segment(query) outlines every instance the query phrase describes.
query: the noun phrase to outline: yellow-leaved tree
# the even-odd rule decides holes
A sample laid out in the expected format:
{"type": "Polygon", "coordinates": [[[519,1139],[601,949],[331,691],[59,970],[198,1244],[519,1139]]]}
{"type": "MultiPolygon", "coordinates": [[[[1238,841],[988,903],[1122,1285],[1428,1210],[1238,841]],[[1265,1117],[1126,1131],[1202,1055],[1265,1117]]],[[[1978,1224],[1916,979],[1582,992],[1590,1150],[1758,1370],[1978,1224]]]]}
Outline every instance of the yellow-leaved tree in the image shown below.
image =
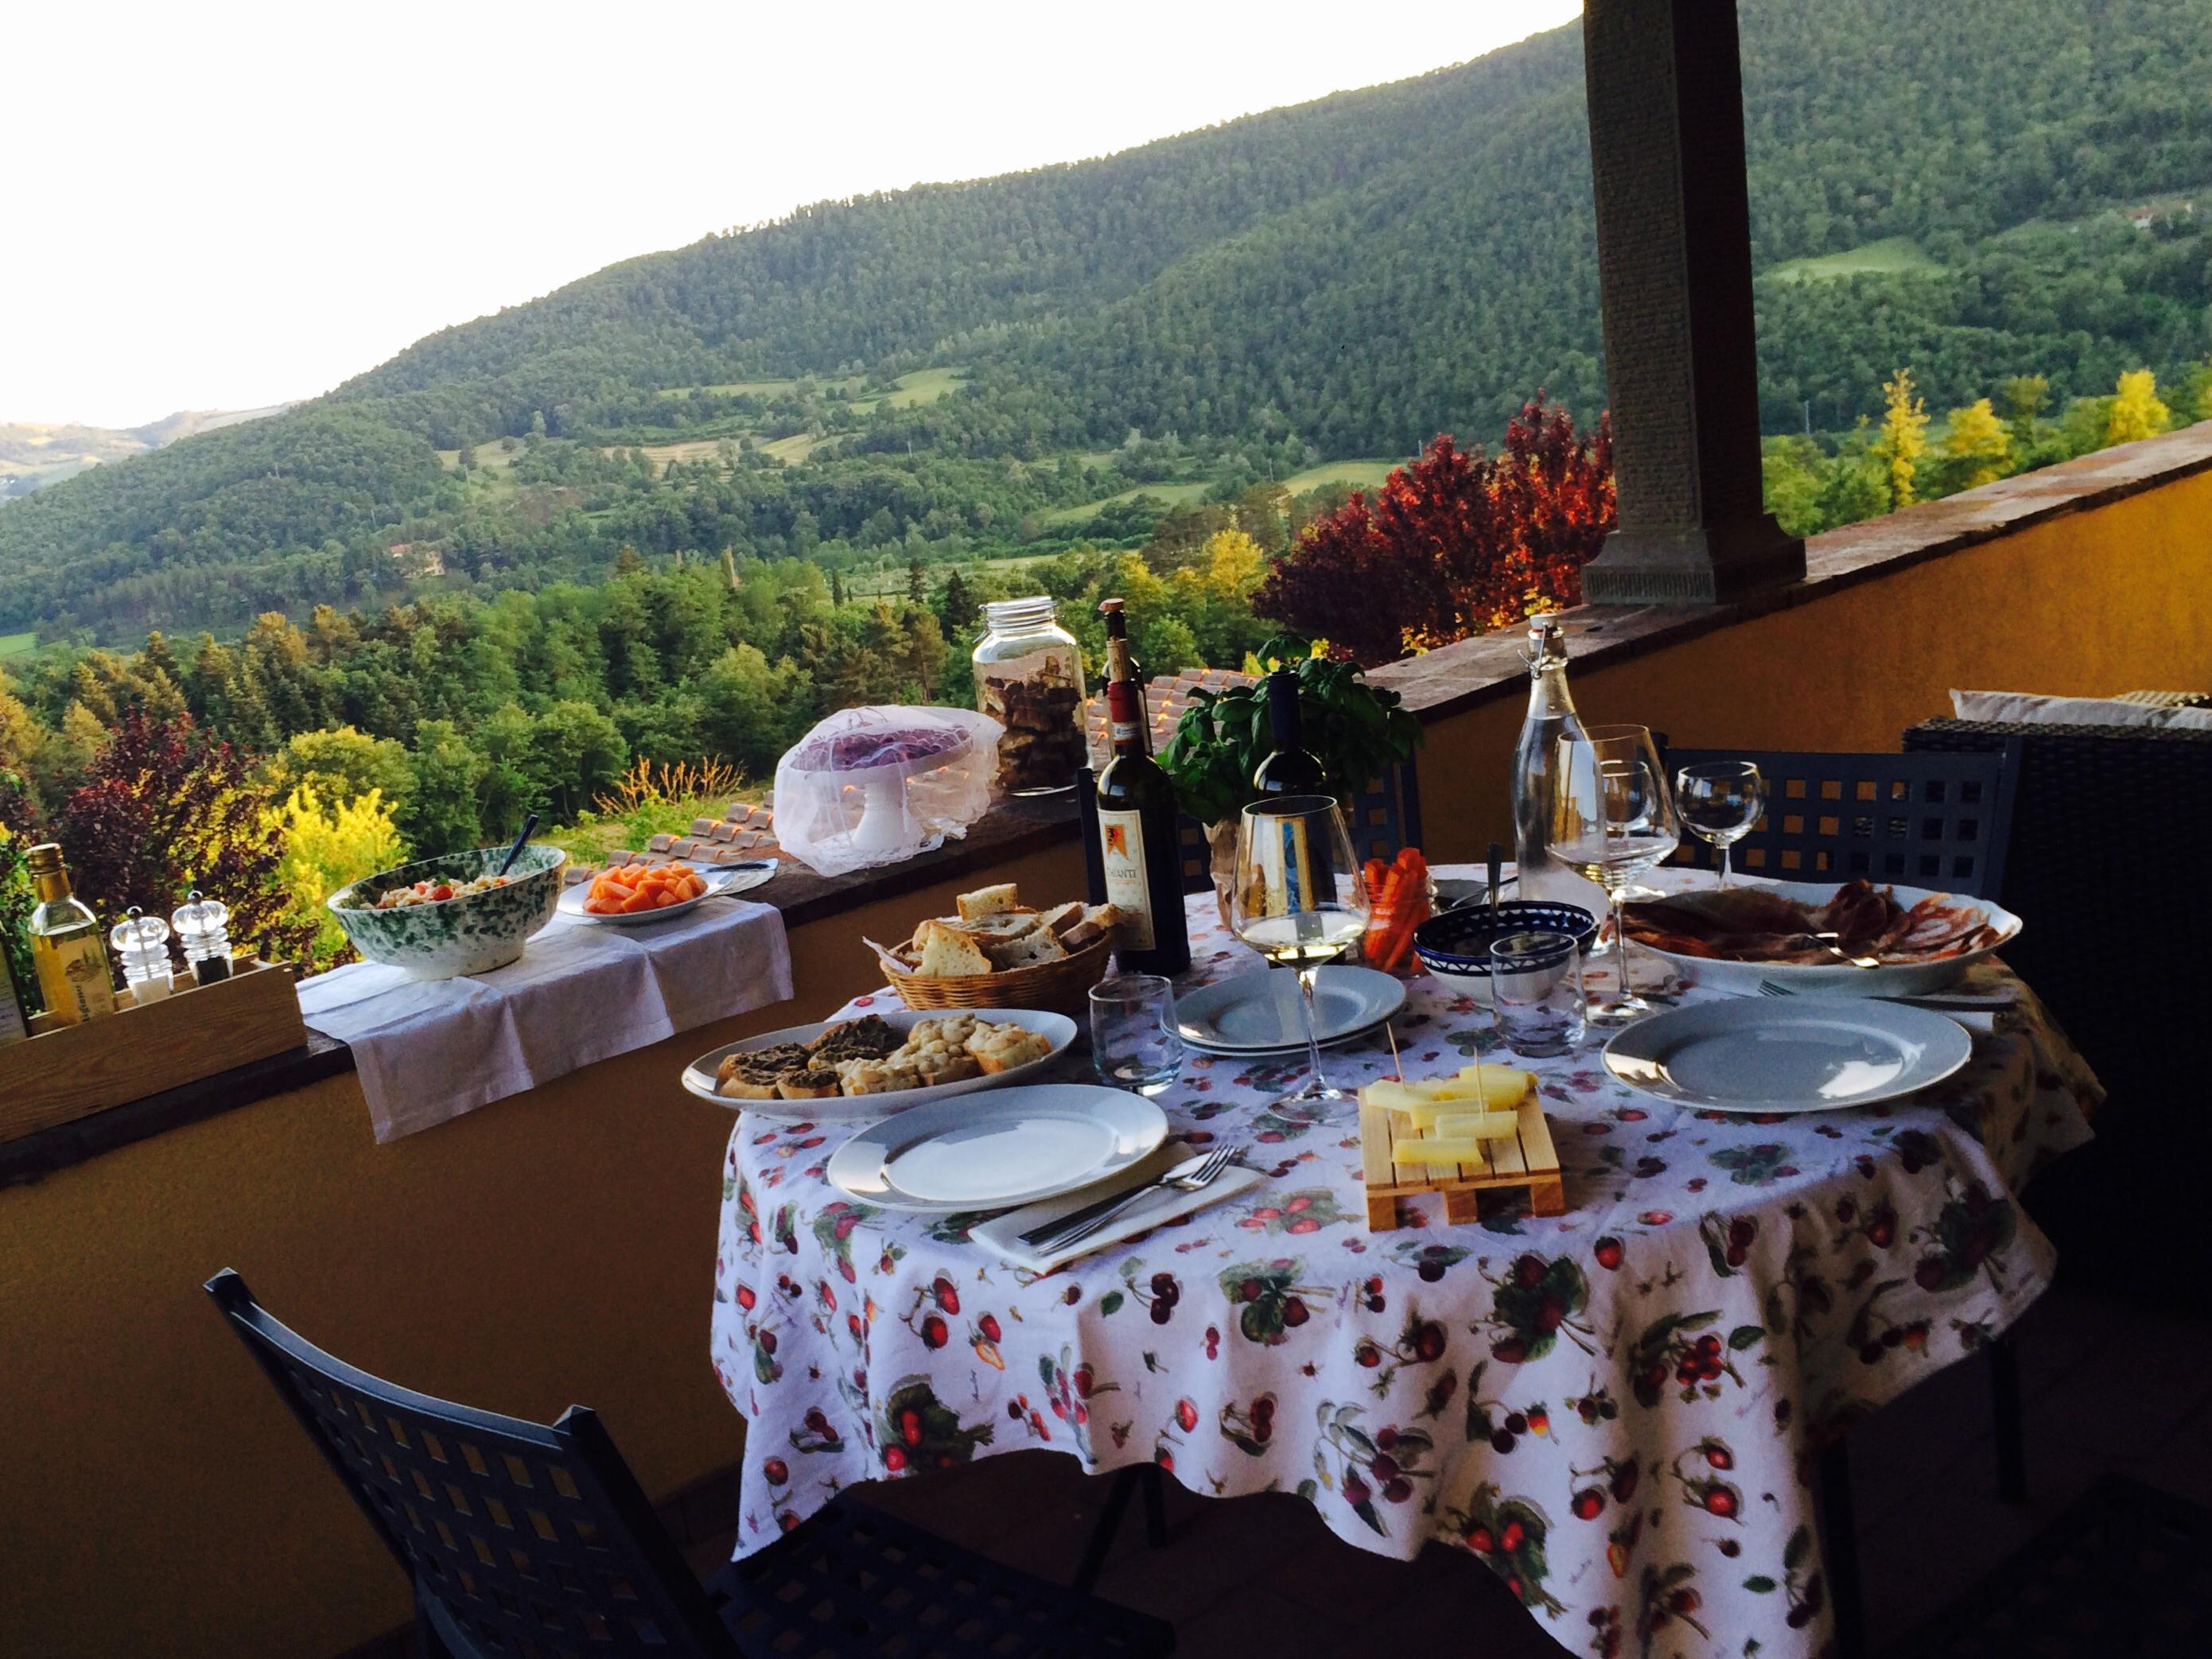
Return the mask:
{"type": "Polygon", "coordinates": [[[2170,410],[2158,397],[2154,373],[2148,368],[2121,373],[2117,382],[2116,394],[2110,409],[2104,441],[2107,446],[2136,441],[2166,431],[2171,422],[2170,410]]]}
{"type": "Polygon", "coordinates": [[[325,905],[328,896],[348,883],[404,862],[406,849],[380,789],[374,787],[348,802],[325,802],[310,781],[295,786],[281,806],[271,810],[283,834],[283,854],[277,874],[290,899],[291,915],[316,927],[307,966],[317,972],[350,958],[350,945],[325,905]]]}
{"type": "Polygon", "coordinates": [[[1990,398],[1983,398],[1966,406],[1950,410],[1943,446],[1946,455],[1956,463],[1962,489],[1972,489],[2004,477],[2010,470],[2012,447],[2010,433],[1995,412],[1990,398]]]}
{"type": "Polygon", "coordinates": [[[1876,450],[1887,470],[1893,507],[1910,506],[1915,499],[1913,483],[1917,459],[1924,452],[1929,417],[1909,372],[1900,368],[1884,386],[1885,410],[1876,450]]]}

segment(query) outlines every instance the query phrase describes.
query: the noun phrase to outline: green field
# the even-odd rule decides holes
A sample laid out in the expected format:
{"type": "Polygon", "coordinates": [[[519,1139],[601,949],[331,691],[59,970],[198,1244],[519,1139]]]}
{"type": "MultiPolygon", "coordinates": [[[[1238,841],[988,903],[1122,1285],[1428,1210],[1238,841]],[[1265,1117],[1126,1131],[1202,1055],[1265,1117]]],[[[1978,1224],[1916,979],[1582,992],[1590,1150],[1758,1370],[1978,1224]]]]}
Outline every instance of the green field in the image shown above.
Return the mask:
{"type": "Polygon", "coordinates": [[[1895,237],[1870,242],[1844,252],[1789,260],[1769,269],[1765,276],[1784,282],[1824,281],[1869,274],[1938,274],[1945,269],[1909,238],[1895,237]]]}
{"type": "Polygon", "coordinates": [[[1351,459],[1323,463],[1283,479],[1282,486],[1293,495],[1306,493],[1326,483],[1342,483],[1364,490],[1377,488],[1403,463],[1391,460],[1351,459]]]}
{"type": "Polygon", "coordinates": [[[1066,524],[1085,521],[1110,503],[1128,501],[1145,495],[1173,505],[1186,505],[1201,499],[1211,486],[1206,481],[1187,482],[1148,483],[1100,500],[1057,510],[1043,515],[1046,523],[1066,524]]]}
{"type": "Polygon", "coordinates": [[[23,632],[10,635],[0,635],[0,658],[27,653],[36,647],[36,636],[34,633],[23,632]]]}
{"type": "MultiPolygon", "coordinates": [[[[1323,463],[1280,480],[1282,487],[1293,495],[1306,493],[1326,483],[1341,483],[1362,489],[1376,489],[1401,463],[1389,460],[1347,459],[1323,463]]],[[[1178,507],[1200,501],[1212,486],[1206,481],[1147,483],[1100,500],[1057,510],[1045,515],[1046,523],[1069,524],[1085,521],[1108,505],[1146,495],[1178,507]]],[[[1087,464],[1095,459],[1087,455],[1082,458],[1087,464]]]]}
{"type": "Polygon", "coordinates": [[[709,394],[769,397],[791,391],[799,383],[793,379],[776,379],[705,385],[700,387],[681,386],[659,388],[653,395],[665,399],[684,395],[696,389],[709,394]]]}

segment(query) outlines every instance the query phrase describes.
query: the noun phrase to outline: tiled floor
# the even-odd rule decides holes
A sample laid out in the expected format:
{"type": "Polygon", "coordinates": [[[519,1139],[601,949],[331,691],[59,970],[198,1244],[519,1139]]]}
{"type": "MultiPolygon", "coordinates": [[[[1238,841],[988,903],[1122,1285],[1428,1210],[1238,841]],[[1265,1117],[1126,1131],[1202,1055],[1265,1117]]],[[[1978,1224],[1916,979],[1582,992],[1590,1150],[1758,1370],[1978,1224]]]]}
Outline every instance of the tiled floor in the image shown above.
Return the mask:
{"type": "MultiPolygon", "coordinates": [[[[1996,1498],[1986,1371],[1979,1363],[1950,1368],[1853,1432],[1850,1446],[1870,1636],[1875,1653],[1939,1609],[2030,1536],[2100,1474],[2113,1470],[2212,1504],[2212,1331],[2203,1324],[2057,1290],[2044,1297],[2020,1326],[2032,1502],[2016,1510],[1996,1498]]],[[[1103,1596],[1171,1620],[1190,1659],[1218,1659],[1293,1644],[1303,1659],[1366,1659],[1407,1651],[1534,1659],[1565,1652],[1469,1555],[1434,1547],[1413,1564],[1398,1564],[1340,1544],[1296,1498],[1202,1498],[1169,1484],[1170,1547],[1149,1551],[1133,1505],[1097,1588],[1103,1596]]],[[[1036,1450],[989,1457],[955,1474],[866,1486],[860,1497],[1010,1565],[1066,1582],[1109,1483],[1081,1476],[1072,1459],[1036,1450]]],[[[702,1569],[726,1558],[730,1533],[692,1547],[702,1569]]]]}

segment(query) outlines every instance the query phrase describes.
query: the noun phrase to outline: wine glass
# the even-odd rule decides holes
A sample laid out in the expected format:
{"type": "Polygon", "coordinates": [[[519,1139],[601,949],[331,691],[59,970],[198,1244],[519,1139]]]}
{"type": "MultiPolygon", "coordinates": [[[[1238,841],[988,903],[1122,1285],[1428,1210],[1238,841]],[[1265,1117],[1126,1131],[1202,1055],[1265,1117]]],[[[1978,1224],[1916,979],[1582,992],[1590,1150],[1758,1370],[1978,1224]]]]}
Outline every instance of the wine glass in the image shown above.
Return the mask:
{"type": "Polygon", "coordinates": [[[1592,1024],[1624,1024],[1650,1012],[1650,1005],[1636,995],[1630,979],[1631,956],[1623,914],[1626,891],[1640,874],[1656,867],[1680,845],[1680,822],[1650,732],[1643,726],[1594,726],[1559,739],[1559,780],[1553,799],[1552,853],[1567,866],[1604,888],[1611,901],[1616,989],[1610,1000],[1591,1002],[1586,1017],[1592,1024]]]}
{"type": "Polygon", "coordinates": [[[1756,763],[1746,760],[1699,763],[1680,769],[1675,781],[1676,800],[1681,821],[1692,833],[1718,848],[1720,888],[1728,888],[1731,879],[1730,848],[1755,826],[1764,807],[1765,784],[1756,763]]]}
{"type": "Polygon", "coordinates": [[[1368,902],[1346,824],[1338,802],[1326,795],[1286,795],[1256,802],[1243,810],[1238,829],[1234,886],[1229,908],[1231,929],[1243,942],[1273,963],[1293,966],[1297,973],[1311,1072],[1305,1084],[1281,1103],[1337,1103],[1352,1097],[1328,1084],[1322,1073],[1314,1011],[1316,973],[1359,939],[1366,926],[1368,902]]]}

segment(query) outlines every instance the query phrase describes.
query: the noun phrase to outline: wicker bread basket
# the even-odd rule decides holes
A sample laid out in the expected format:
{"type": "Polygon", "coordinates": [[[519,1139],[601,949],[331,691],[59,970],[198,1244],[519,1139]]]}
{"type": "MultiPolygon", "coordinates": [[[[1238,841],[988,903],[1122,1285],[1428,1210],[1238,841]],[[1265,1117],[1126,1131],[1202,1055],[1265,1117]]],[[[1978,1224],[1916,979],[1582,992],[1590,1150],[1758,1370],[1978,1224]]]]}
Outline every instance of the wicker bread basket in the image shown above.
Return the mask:
{"type": "Polygon", "coordinates": [[[1021,1008],[1066,1012],[1079,1012],[1086,1002],[1088,991],[1105,976],[1117,931],[1109,927],[1104,937],[1061,958],[985,975],[925,975],[912,972],[890,972],[887,981],[908,1008],[926,1011],[975,1008],[1021,1008]]]}

